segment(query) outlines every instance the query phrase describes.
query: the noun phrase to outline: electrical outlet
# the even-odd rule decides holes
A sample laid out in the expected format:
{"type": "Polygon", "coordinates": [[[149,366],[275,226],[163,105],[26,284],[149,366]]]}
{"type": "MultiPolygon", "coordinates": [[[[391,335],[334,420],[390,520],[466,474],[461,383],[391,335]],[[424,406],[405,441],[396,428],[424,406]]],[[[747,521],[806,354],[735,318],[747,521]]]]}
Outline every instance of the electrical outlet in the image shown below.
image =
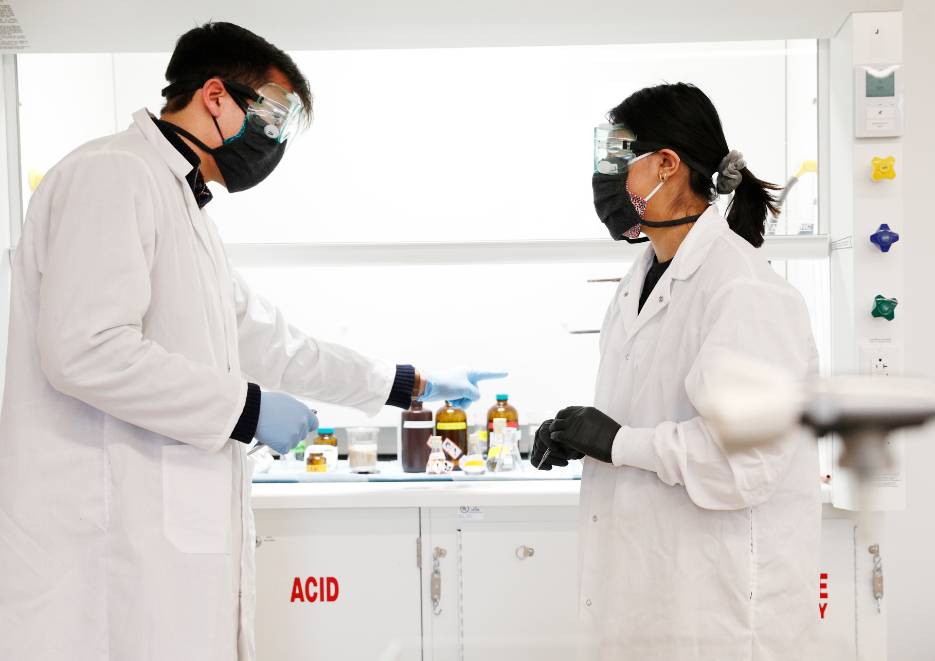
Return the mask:
{"type": "Polygon", "coordinates": [[[891,376],[891,369],[890,360],[885,355],[878,352],[875,356],[870,358],[870,376],[891,376]]]}
{"type": "Polygon", "coordinates": [[[882,377],[895,376],[901,374],[900,353],[897,347],[893,345],[877,344],[869,344],[861,347],[861,359],[860,372],[865,375],[882,377]]]}

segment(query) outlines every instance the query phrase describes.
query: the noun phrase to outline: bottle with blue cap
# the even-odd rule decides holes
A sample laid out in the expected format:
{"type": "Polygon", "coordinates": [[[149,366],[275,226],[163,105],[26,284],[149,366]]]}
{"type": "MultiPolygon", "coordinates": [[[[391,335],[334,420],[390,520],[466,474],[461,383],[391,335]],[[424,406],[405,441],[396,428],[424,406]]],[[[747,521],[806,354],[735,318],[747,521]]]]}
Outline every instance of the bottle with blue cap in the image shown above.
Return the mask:
{"type": "Polygon", "coordinates": [[[329,445],[335,447],[338,445],[336,437],[334,435],[334,428],[329,428],[321,427],[317,430],[318,436],[314,443],[316,445],[329,445]]]}
{"type": "Polygon", "coordinates": [[[507,428],[519,430],[519,417],[517,409],[509,404],[509,394],[496,394],[496,404],[489,409],[487,419],[487,427],[488,433],[494,432],[494,420],[498,418],[502,418],[506,419],[507,428]]]}

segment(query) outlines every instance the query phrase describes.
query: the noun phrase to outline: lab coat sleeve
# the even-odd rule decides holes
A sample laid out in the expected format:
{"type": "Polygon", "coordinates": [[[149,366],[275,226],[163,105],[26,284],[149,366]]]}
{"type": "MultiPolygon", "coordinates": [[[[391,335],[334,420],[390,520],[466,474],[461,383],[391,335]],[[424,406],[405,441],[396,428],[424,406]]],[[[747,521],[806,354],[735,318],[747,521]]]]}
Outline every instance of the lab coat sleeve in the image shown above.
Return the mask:
{"type": "MultiPolygon", "coordinates": [[[[700,507],[719,510],[739,509],[763,504],[782,480],[802,438],[801,434],[793,433],[771,444],[728,454],[717,434],[703,417],[698,416],[681,422],[664,422],[652,428],[621,427],[614,442],[612,456],[614,465],[635,467],[655,472],[665,484],[684,486],[693,502],[700,507]]],[[[742,280],[730,283],[713,296],[704,322],[701,349],[685,380],[686,393],[696,410],[708,387],[709,377],[727,352],[744,354],[755,360],[787,369],[799,380],[817,371],[817,355],[804,302],[794,290],[755,280],[742,280]]]]}
{"type": "Polygon", "coordinates": [[[220,449],[226,442],[245,404],[247,383],[225,371],[169,351],[144,335],[144,322],[153,292],[151,267],[157,241],[155,219],[162,213],[154,179],[146,163],[132,153],[99,152],[76,157],[62,164],[49,193],[52,197],[45,253],[39,257],[41,275],[36,338],[42,370],[53,388],[123,421],[179,441],[212,451],[220,449]]]}
{"type": "Polygon", "coordinates": [[[276,306],[252,292],[241,275],[234,272],[235,298],[238,326],[240,354],[243,371],[265,388],[284,391],[299,397],[356,408],[370,415],[378,413],[387,402],[396,376],[395,365],[386,364],[339,345],[314,339],[289,324],[276,306]]]}

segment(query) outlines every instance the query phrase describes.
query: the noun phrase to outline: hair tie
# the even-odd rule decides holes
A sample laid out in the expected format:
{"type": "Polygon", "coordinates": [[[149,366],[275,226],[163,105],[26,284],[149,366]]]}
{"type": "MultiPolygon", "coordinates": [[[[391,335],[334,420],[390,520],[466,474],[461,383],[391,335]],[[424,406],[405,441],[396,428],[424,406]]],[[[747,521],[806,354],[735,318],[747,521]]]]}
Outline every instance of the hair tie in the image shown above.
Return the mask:
{"type": "Polygon", "coordinates": [[[742,153],[736,150],[731,150],[721,161],[718,167],[717,172],[716,189],[719,194],[728,194],[737,189],[743,178],[741,171],[747,166],[742,153]]]}

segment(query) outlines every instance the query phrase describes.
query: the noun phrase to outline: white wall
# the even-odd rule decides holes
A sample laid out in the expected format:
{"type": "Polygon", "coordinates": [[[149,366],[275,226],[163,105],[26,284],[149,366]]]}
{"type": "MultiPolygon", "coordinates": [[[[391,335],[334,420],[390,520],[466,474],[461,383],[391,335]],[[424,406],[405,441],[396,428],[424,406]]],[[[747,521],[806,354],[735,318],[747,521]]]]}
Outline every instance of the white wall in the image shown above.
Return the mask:
{"type": "MultiPolygon", "coordinates": [[[[904,54],[906,70],[904,162],[899,176],[904,177],[905,241],[905,310],[912,318],[905,330],[905,364],[915,372],[935,378],[935,307],[932,294],[933,274],[931,265],[935,251],[935,217],[931,197],[935,149],[935,89],[932,68],[935,63],[935,42],[931,39],[935,28],[935,4],[930,0],[904,0],[904,54]]],[[[887,515],[887,548],[884,553],[889,633],[889,661],[931,661],[935,656],[935,528],[935,479],[931,476],[935,463],[935,431],[916,438],[908,447],[908,511],[887,515]]]]}
{"type": "MultiPolygon", "coordinates": [[[[779,41],[643,45],[375,51],[311,51],[293,53],[311,81],[316,103],[314,127],[291,146],[280,168],[259,188],[231,196],[220,189],[208,209],[226,242],[289,243],[607,239],[591,203],[592,127],[631,91],[666,80],[694,82],[707,92],[719,109],[730,144],[744,151],[758,177],[782,183],[804,160],[817,157],[816,42],[779,41]]],[[[586,283],[589,278],[622,277],[635,251],[622,252],[615,263],[465,265],[420,266],[282,265],[277,262],[242,270],[251,286],[280,307],[293,324],[320,339],[338,342],[372,355],[426,367],[456,363],[509,370],[511,379],[484,387],[485,404],[498,392],[509,392],[525,421],[545,417],[566,404],[591,402],[597,357],[596,335],[570,335],[568,331],[598,329],[614,285],[586,283]]],[[[20,57],[23,170],[47,171],[66,152],[94,136],[124,128],[131,112],[144,105],[157,111],[167,54],[24,55],[20,57]],[[63,92],[76,102],[66,117],[57,111],[56,101],[63,92]]],[[[781,269],[809,300],[821,348],[828,347],[827,274],[823,261],[801,260],[781,269]]],[[[816,221],[816,177],[809,176],[790,194],[780,230],[793,232],[816,221]]],[[[324,424],[340,427],[368,422],[397,426],[399,412],[388,408],[371,422],[355,411],[314,402],[324,424]]],[[[470,413],[483,416],[486,407],[477,406],[470,413]]]]}

